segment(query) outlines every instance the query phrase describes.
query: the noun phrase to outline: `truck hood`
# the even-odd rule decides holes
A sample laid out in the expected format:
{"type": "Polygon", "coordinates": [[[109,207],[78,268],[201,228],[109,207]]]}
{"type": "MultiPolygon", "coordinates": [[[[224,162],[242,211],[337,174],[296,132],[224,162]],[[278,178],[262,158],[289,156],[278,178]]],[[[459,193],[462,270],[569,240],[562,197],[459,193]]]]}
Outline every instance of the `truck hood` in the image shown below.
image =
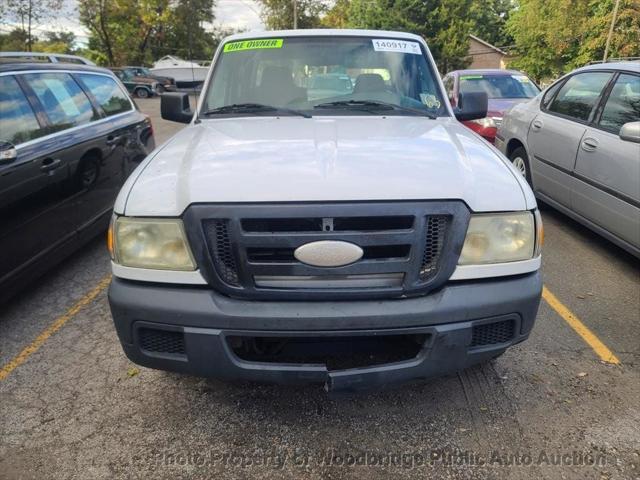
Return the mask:
{"type": "Polygon", "coordinates": [[[191,203],[399,200],[461,199],[474,211],[522,210],[534,207],[535,201],[515,169],[492,147],[452,118],[434,120],[424,117],[317,116],[310,119],[298,117],[252,117],[205,120],[187,127],[150,155],[129,178],[122,190],[115,205],[115,212],[132,216],[179,216],[191,203]]]}

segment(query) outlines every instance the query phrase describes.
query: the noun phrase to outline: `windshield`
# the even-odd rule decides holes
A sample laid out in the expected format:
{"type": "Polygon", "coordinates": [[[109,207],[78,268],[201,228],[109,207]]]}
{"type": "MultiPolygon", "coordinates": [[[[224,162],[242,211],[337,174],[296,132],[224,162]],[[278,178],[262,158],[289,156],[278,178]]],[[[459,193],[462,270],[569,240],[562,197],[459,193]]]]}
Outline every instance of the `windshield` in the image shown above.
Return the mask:
{"type": "MultiPolygon", "coordinates": [[[[226,43],[214,67],[213,78],[206,93],[203,112],[234,105],[257,104],[306,112],[312,115],[381,115],[375,104],[369,103],[362,109],[362,102],[378,102],[386,104],[385,115],[407,115],[409,110],[390,108],[395,106],[408,108],[434,115],[447,115],[436,78],[419,43],[411,41],[355,37],[289,37],[238,41],[226,43]],[[333,102],[339,102],[333,105],[321,105],[333,102]]],[[[231,114],[228,110],[223,109],[216,114],[231,114]]]]}
{"type": "Polygon", "coordinates": [[[490,99],[512,98],[516,99],[521,98],[534,98],[540,91],[536,85],[525,75],[498,75],[474,74],[472,75],[460,75],[460,92],[464,93],[477,92],[486,92],[490,99]]]}
{"type": "Polygon", "coordinates": [[[151,76],[153,75],[149,69],[145,67],[146,68],[140,68],[138,69],[141,74],[147,76],[151,76]]]}

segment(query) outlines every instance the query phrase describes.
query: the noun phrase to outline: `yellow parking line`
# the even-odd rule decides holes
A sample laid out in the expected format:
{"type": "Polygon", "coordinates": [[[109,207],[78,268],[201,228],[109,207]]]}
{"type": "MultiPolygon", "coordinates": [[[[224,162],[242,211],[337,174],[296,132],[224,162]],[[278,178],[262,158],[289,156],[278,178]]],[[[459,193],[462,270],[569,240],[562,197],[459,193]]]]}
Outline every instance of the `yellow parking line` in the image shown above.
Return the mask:
{"type": "Polygon", "coordinates": [[[16,356],[0,369],[0,381],[6,379],[13,370],[25,362],[34,353],[39,350],[48,338],[61,328],[64,324],[75,316],[80,311],[94,300],[108,285],[112,275],[108,275],[101,280],[96,286],[79,300],[61,316],[59,317],[30,344],[26,347],[16,356]]]}
{"type": "Polygon", "coordinates": [[[559,301],[557,297],[548,290],[546,286],[543,289],[542,296],[545,300],[569,325],[595,352],[600,358],[604,362],[617,365],[621,363],[614,354],[587,326],[582,323],[578,317],[574,314],[563,304],[559,301]]]}

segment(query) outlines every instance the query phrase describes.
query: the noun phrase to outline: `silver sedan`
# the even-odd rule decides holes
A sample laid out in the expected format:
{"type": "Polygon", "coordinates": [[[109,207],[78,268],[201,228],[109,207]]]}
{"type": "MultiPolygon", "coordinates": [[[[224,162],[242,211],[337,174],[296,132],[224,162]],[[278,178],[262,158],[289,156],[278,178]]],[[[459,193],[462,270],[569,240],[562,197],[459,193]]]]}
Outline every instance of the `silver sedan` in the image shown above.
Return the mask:
{"type": "Polygon", "coordinates": [[[592,65],[578,69],[561,78],[539,95],[527,102],[516,105],[506,113],[496,138],[496,145],[512,162],[532,186],[537,197],[602,235],[640,258],[640,61],[592,65]]]}

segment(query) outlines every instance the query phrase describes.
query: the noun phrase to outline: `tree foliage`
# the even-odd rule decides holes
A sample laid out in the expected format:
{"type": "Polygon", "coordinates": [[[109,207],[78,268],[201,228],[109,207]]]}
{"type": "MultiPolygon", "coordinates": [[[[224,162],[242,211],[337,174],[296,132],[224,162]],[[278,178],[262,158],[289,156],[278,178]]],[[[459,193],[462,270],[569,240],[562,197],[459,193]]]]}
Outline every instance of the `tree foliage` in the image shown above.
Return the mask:
{"type": "Polygon", "coordinates": [[[100,62],[111,65],[138,64],[151,63],[162,55],[170,54],[193,59],[210,59],[219,41],[216,32],[208,31],[205,27],[214,21],[214,0],[130,0],[125,2],[116,0],[79,0],[80,22],[90,30],[89,47],[91,51],[102,53],[102,58],[93,56],[100,62]]]}
{"type": "MultiPolygon", "coordinates": [[[[76,53],[75,46],[75,35],[71,32],[53,32],[49,31],[44,33],[44,38],[40,38],[32,35],[31,39],[32,43],[32,51],[52,53],[76,53]]],[[[0,34],[0,50],[7,51],[27,51],[28,45],[28,33],[18,26],[6,34],[0,34]]]]}
{"type": "Polygon", "coordinates": [[[322,26],[334,28],[361,28],[399,30],[415,33],[426,39],[441,70],[446,71],[468,65],[468,35],[472,33],[493,44],[500,46],[510,43],[512,39],[504,27],[510,12],[513,8],[512,0],[338,0],[322,19],[322,26]]]}
{"type": "Polygon", "coordinates": [[[23,50],[32,51],[32,47],[34,42],[33,27],[46,18],[52,18],[56,16],[62,5],[62,0],[2,0],[6,3],[1,8],[11,17],[18,21],[20,25],[20,30],[26,34],[25,47],[23,50]]]}
{"type": "MultiPolygon", "coordinates": [[[[590,62],[602,59],[613,13],[614,0],[520,0],[518,9],[513,12],[507,23],[507,30],[513,36],[516,46],[515,53],[517,57],[511,65],[526,71],[536,79],[553,78],[565,72],[590,62]]],[[[621,0],[610,48],[610,57],[619,57],[640,56],[640,0],[621,0]]]]}
{"type": "MultiPolygon", "coordinates": [[[[258,0],[262,7],[262,19],[266,27],[273,30],[284,29],[292,29],[294,24],[293,19],[294,17],[293,0],[258,0]]],[[[322,26],[321,16],[328,11],[325,3],[319,0],[297,0],[297,27],[300,29],[317,28],[322,26]]]]}

